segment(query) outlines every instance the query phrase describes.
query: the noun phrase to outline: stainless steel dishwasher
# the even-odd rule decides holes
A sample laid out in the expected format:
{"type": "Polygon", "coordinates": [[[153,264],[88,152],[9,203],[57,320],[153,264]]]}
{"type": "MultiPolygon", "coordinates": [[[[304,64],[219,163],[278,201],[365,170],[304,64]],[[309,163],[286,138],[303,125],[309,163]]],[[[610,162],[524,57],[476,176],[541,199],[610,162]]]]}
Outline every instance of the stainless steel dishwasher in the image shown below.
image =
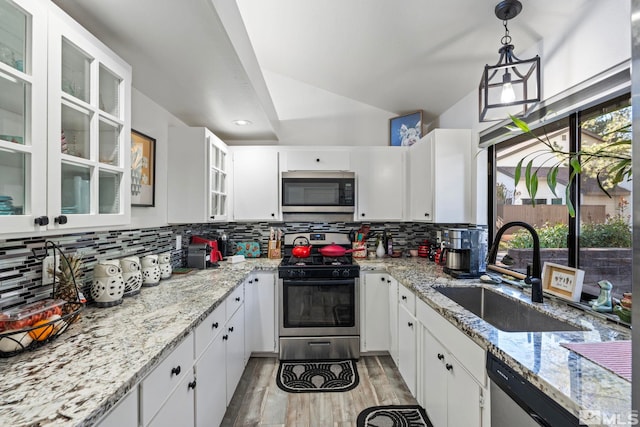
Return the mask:
{"type": "Polygon", "coordinates": [[[492,354],[487,351],[487,373],[490,379],[491,413],[491,427],[528,427],[547,426],[551,427],[578,426],[579,422],[577,418],[551,398],[530,383],[523,377],[492,354]]]}

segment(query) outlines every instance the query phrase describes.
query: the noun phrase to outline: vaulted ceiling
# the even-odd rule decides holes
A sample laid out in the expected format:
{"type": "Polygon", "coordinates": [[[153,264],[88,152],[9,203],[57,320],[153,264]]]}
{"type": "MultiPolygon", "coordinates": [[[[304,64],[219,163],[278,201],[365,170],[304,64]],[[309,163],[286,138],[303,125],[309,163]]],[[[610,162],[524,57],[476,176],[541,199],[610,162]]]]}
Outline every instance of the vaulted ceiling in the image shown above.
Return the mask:
{"type": "MultiPolygon", "coordinates": [[[[477,87],[484,64],[496,62],[504,27],[493,12],[498,0],[292,0],[190,0],[186,1],[152,0],[53,0],[63,9],[131,64],[134,70],[133,86],[190,126],[206,126],[226,140],[278,140],[278,120],[311,113],[313,101],[295,89],[300,83],[393,114],[424,110],[425,122],[436,117],[477,87]],[[237,119],[249,119],[253,125],[241,127],[232,124],[237,119]]],[[[516,53],[525,51],[550,34],[569,32],[594,0],[523,0],[523,12],[508,23],[516,53]]]]}

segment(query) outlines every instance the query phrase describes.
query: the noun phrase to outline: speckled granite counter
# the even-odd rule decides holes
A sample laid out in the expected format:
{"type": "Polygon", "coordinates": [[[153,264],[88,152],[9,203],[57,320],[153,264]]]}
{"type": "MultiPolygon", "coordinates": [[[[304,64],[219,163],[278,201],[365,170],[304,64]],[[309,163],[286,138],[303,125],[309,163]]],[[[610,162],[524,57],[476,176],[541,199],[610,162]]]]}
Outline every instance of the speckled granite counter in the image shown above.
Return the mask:
{"type": "Polygon", "coordinates": [[[631,409],[631,383],[603,368],[561,346],[560,343],[575,342],[598,342],[631,339],[630,330],[573,308],[546,296],[543,304],[536,306],[559,318],[589,329],[583,332],[503,332],[463,308],[435,290],[434,286],[446,285],[463,286],[483,286],[529,303],[531,294],[507,285],[482,285],[479,280],[456,280],[445,274],[441,267],[423,258],[400,258],[379,260],[358,260],[362,270],[385,270],[406,287],[415,291],[418,297],[441,314],[482,347],[493,353],[576,416],[581,409],[598,410],[609,416],[618,414],[625,420],[631,409]]]}
{"type": "Polygon", "coordinates": [[[3,380],[0,384],[0,426],[91,426],[134,386],[224,299],[254,269],[274,270],[280,260],[258,259],[235,264],[222,263],[221,268],[198,271],[183,275],[176,275],[154,287],[143,288],[139,295],[125,298],[122,304],[111,308],[86,308],[82,313],[81,321],[73,325],[59,338],[36,350],[26,352],[14,357],[0,360],[0,368],[3,380]]]}
{"type": "MultiPolygon", "coordinates": [[[[258,259],[175,277],[151,288],[143,288],[140,295],[125,299],[122,305],[106,309],[88,308],[83,311],[81,320],[56,340],[37,350],[6,359],[0,359],[3,380],[0,386],[0,426],[91,426],[132,388],[225,298],[254,269],[273,270],[280,260],[258,259]]],[[[546,299],[543,308],[560,317],[587,327],[587,332],[508,333],[500,331],[465,310],[432,288],[439,285],[478,286],[478,280],[455,280],[442,272],[442,268],[422,258],[359,261],[362,270],[387,271],[481,346],[497,355],[542,390],[574,413],[581,409],[597,409],[610,414],[627,414],[630,409],[631,386],[629,382],[561,347],[562,342],[593,342],[630,339],[630,331],[546,299]]],[[[527,302],[529,297],[508,286],[487,286],[527,302]]]]}

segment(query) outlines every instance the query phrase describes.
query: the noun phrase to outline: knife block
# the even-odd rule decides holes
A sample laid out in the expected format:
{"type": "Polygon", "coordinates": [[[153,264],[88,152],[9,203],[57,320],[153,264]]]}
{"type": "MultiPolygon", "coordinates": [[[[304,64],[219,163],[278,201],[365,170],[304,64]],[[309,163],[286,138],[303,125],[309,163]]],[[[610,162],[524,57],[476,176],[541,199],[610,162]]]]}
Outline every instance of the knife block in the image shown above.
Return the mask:
{"type": "Polygon", "coordinates": [[[281,251],[281,241],[279,240],[269,240],[268,245],[268,258],[271,259],[278,259],[282,258],[281,251]]]}

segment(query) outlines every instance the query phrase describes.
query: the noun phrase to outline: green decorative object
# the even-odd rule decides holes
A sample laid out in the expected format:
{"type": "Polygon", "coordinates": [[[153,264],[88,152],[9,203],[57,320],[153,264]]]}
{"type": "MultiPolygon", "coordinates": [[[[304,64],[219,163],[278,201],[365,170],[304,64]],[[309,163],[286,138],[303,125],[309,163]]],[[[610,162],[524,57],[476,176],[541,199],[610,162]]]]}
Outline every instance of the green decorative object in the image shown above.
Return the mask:
{"type": "Polygon", "coordinates": [[[612,304],[611,291],[613,286],[610,282],[606,280],[598,281],[598,285],[600,288],[600,293],[597,299],[591,302],[592,307],[595,311],[602,312],[612,312],[613,308],[612,304]]]}

